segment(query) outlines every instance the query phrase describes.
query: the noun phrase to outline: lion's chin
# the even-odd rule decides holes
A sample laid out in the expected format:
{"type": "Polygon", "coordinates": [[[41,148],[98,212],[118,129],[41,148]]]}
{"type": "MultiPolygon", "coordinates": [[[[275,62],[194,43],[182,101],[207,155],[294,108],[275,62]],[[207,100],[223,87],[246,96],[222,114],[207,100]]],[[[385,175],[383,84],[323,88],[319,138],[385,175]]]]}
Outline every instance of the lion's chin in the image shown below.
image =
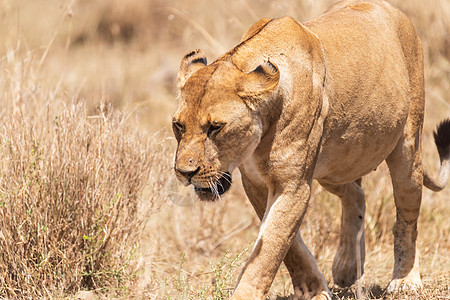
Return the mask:
{"type": "Polygon", "coordinates": [[[215,182],[212,186],[207,188],[195,187],[195,190],[196,194],[201,201],[216,201],[220,199],[222,195],[228,191],[231,186],[232,178],[231,180],[231,175],[229,173],[225,173],[220,179],[215,182]]]}

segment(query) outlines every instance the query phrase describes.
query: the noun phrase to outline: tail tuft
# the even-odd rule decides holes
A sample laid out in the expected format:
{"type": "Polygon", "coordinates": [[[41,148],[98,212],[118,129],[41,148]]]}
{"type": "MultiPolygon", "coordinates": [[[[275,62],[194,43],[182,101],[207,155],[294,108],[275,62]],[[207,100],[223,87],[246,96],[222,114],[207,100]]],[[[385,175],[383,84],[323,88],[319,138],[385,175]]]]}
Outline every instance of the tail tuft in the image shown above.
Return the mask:
{"type": "Polygon", "coordinates": [[[434,138],[440,158],[441,161],[447,158],[449,158],[450,154],[450,119],[446,119],[440,123],[436,130],[433,134],[434,138]]]}
{"type": "Polygon", "coordinates": [[[433,178],[424,168],[424,173],[423,182],[426,187],[436,192],[440,191],[445,188],[448,182],[450,175],[450,119],[446,119],[440,123],[436,130],[433,134],[439,155],[441,163],[440,169],[440,173],[438,178],[433,178]]]}

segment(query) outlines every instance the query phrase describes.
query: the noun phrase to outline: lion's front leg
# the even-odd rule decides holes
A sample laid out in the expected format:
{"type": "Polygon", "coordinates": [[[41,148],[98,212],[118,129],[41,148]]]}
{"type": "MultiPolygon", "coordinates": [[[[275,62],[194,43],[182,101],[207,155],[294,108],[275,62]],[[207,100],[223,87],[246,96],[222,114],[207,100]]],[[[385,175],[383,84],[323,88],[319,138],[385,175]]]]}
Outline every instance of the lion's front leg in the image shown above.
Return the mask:
{"type": "Polygon", "coordinates": [[[291,276],[294,289],[294,299],[331,299],[329,290],[325,279],[319,270],[315,259],[304,243],[299,232],[298,232],[296,237],[289,250],[288,251],[284,260],[285,264],[288,269],[291,276]]]}
{"type": "Polygon", "coordinates": [[[288,264],[292,266],[297,262],[300,272],[291,267],[293,278],[303,279],[301,283],[296,284],[298,290],[302,290],[303,296],[308,299],[317,296],[319,300],[321,296],[328,297],[328,291],[325,283],[317,267],[313,258],[302,241],[299,235],[296,237],[301,221],[305,213],[310,194],[310,186],[305,183],[298,190],[295,194],[283,194],[275,198],[272,205],[266,210],[260,230],[258,240],[250,257],[240,276],[235,292],[231,299],[263,299],[268,292],[278,269],[284,258],[288,259],[288,264]]]}
{"type": "MultiPolygon", "coordinates": [[[[289,271],[293,284],[295,297],[298,299],[313,297],[313,295],[324,295],[324,299],[329,299],[329,291],[325,279],[319,270],[317,265],[315,259],[309,251],[301,238],[300,231],[298,231],[296,236],[284,259],[284,263],[289,271]]],[[[250,180],[251,172],[243,168],[241,171],[243,185],[247,195],[259,218],[263,219],[267,205],[268,190],[264,183],[257,180],[250,180]]]]}

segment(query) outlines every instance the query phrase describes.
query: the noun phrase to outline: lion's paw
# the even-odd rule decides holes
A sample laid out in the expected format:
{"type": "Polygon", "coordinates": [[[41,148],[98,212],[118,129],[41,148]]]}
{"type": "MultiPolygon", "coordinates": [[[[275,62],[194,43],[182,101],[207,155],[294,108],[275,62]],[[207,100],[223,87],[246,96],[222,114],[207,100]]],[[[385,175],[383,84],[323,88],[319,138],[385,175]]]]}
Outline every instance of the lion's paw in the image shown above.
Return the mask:
{"type": "Polygon", "coordinates": [[[356,263],[348,263],[350,264],[340,266],[339,268],[333,268],[333,279],[336,284],[341,287],[348,287],[355,283],[357,279],[356,268],[356,263]]]}
{"type": "Polygon", "coordinates": [[[313,297],[312,300],[331,300],[331,298],[330,294],[326,291],[322,291],[321,293],[313,297]]]}
{"type": "Polygon", "coordinates": [[[405,292],[419,292],[423,287],[422,283],[420,279],[421,278],[401,278],[399,279],[393,279],[389,284],[387,290],[388,293],[405,292]]]}
{"type": "MultiPolygon", "coordinates": [[[[332,271],[334,283],[341,287],[348,287],[354,284],[358,278],[358,274],[357,269],[358,265],[356,259],[355,254],[350,251],[344,251],[340,248],[337,253],[333,262],[332,271]]],[[[364,271],[363,267],[361,267],[360,274],[363,275],[364,271]]],[[[361,261],[361,266],[363,263],[361,261]]]]}
{"type": "Polygon", "coordinates": [[[297,288],[294,289],[294,295],[289,299],[298,300],[331,300],[331,294],[328,289],[327,287],[326,290],[319,290],[315,292],[310,292],[304,293],[302,292],[297,288]]]}

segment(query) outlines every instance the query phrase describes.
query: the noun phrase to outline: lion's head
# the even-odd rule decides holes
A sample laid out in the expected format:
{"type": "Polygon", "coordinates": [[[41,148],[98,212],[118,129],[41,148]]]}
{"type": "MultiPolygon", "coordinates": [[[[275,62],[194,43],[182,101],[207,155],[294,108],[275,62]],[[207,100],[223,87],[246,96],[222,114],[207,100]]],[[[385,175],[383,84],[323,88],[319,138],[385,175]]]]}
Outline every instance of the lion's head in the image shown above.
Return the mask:
{"type": "Polygon", "coordinates": [[[258,99],[269,97],[273,94],[279,80],[279,72],[276,66],[267,61],[249,73],[244,73],[237,68],[232,61],[223,57],[210,65],[207,65],[206,57],[201,50],[196,50],[187,54],[182,61],[178,77],[178,83],[180,90],[180,104],[173,118],[173,131],[178,143],[178,147],[174,167],[177,178],[185,185],[193,184],[197,195],[202,200],[215,201],[231,187],[231,173],[244,160],[251,155],[261,140],[263,128],[255,109],[258,104],[258,99]]]}

